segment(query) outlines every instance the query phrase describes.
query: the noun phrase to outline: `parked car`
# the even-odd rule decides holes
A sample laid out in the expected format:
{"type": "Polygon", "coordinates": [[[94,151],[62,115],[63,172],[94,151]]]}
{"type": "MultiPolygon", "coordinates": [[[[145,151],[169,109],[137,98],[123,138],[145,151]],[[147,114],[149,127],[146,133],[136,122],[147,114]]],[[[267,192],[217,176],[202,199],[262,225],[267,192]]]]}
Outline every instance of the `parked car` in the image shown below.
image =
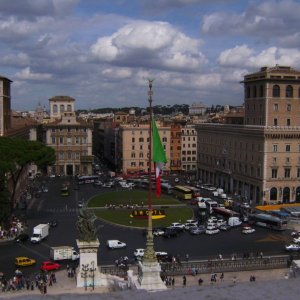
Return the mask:
{"type": "Polygon", "coordinates": [[[289,244],[291,245],[286,245],[285,248],[286,251],[292,251],[290,252],[295,251],[300,251],[300,245],[296,244],[289,244]]]}
{"type": "Polygon", "coordinates": [[[126,247],[126,243],[122,242],[118,240],[107,240],[107,247],[110,249],[115,249],[124,248],[126,247]]]}
{"type": "Polygon", "coordinates": [[[242,228],[242,233],[245,234],[250,234],[255,232],[255,229],[249,226],[246,226],[242,228]]]}
{"type": "Polygon", "coordinates": [[[183,230],[185,229],[185,225],[177,222],[175,222],[170,225],[171,228],[175,228],[183,230]]]}
{"type": "Polygon", "coordinates": [[[293,242],[297,244],[299,244],[300,242],[300,237],[295,237],[294,239],[293,237],[293,242]]]}
{"type": "Polygon", "coordinates": [[[166,230],[164,230],[160,228],[154,228],[153,231],[153,236],[163,236],[163,235],[165,231],[166,230]]]}
{"type": "Polygon", "coordinates": [[[179,178],[175,178],[174,181],[176,183],[180,182],[179,181],[179,178]]]}
{"type": "Polygon", "coordinates": [[[14,240],[16,242],[23,242],[28,241],[30,237],[29,236],[29,235],[25,233],[20,233],[22,234],[17,235],[14,240]]]}
{"type": "Polygon", "coordinates": [[[216,228],[214,229],[206,229],[205,233],[210,235],[215,234],[220,232],[220,230],[216,228]]]}
{"type": "Polygon", "coordinates": [[[48,222],[49,226],[53,228],[53,227],[57,227],[58,224],[57,220],[52,220],[48,222]]]}
{"type": "Polygon", "coordinates": [[[15,260],[15,266],[18,267],[22,267],[34,265],[37,262],[35,261],[37,260],[33,259],[23,256],[19,256],[21,257],[16,257],[15,260]]]}
{"type": "Polygon", "coordinates": [[[232,227],[226,224],[222,224],[224,225],[221,225],[220,224],[219,229],[223,231],[227,231],[231,229],[232,227]]]}
{"type": "Polygon", "coordinates": [[[295,238],[300,236],[300,232],[298,231],[293,231],[292,233],[291,231],[291,236],[295,238]]]}
{"type": "Polygon", "coordinates": [[[48,187],[42,187],[42,192],[47,193],[48,193],[49,189],[48,191],[48,187]]]}
{"type": "Polygon", "coordinates": [[[44,261],[41,266],[40,269],[43,271],[50,271],[57,270],[62,266],[59,264],[54,262],[48,261],[44,261]]]}
{"type": "Polygon", "coordinates": [[[197,227],[196,227],[190,230],[190,233],[194,235],[198,235],[206,232],[206,230],[204,226],[202,225],[197,227]]]}
{"type": "Polygon", "coordinates": [[[171,227],[167,228],[166,229],[164,232],[163,236],[164,238],[177,237],[178,231],[176,228],[169,228],[171,227]]]}

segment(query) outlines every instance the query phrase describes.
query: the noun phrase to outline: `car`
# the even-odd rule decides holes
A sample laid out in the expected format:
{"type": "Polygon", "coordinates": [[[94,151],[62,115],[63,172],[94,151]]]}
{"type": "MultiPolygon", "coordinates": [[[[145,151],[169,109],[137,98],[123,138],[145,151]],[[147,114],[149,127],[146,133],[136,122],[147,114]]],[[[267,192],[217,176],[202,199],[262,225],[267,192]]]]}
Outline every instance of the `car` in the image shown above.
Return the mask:
{"type": "Polygon", "coordinates": [[[98,180],[94,182],[94,185],[98,186],[102,186],[104,184],[100,181],[98,180]]]}
{"type": "Polygon", "coordinates": [[[297,244],[299,244],[300,242],[300,237],[295,237],[294,239],[293,237],[293,242],[297,244]]]}
{"type": "Polygon", "coordinates": [[[178,222],[173,222],[175,223],[171,223],[170,227],[172,228],[176,228],[184,230],[185,229],[185,225],[178,222]]]}
{"type": "Polygon", "coordinates": [[[29,235],[25,233],[20,233],[22,234],[17,235],[14,240],[16,242],[24,242],[28,241],[30,237],[29,236],[29,235]]]}
{"type": "Polygon", "coordinates": [[[293,231],[292,233],[291,231],[291,236],[295,238],[300,236],[300,232],[298,231],[293,231]]]}
{"type": "Polygon", "coordinates": [[[206,230],[204,226],[202,225],[197,227],[196,227],[190,230],[190,233],[194,235],[198,235],[204,233],[205,233],[206,230]]]}
{"type": "Polygon", "coordinates": [[[205,233],[210,235],[215,234],[220,232],[220,230],[218,229],[206,229],[205,233]]]}
{"type": "Polygon", "coordinates": [[[250,234],[255,232],[255,229],[249,226],[246,226],[242,228],[242,233],[245,234],[250,234]]]}
{"type": "Polygon", "coordinates": [[[222,225],[226,225],[227,224],[226,220],[220,219],[218,219],[216,225],[218,228],[222,225]]]}
{"type": "Polygon", "coordinates": [[[176,183],[180,182],[179,181],[179,178],[175,178],[174,181],[176,183]]]}
{"type": "Polygon", "coordinates": [[[291,245],[286,245],[285,248],[286,251],[300,251],[300,245],[296,244],[289,244],[291,245]]]}
{"type": "Polygon", "coordinates": [[[190,224],[198,225],[196,224],[198,224],[198,221],[193,219],[190,219],[186,220],[186,221],[185,225],[190,224]]]}
{"type": "Polygon", "coordinates": [[[167,227],[162,236],[165,238],[176,237],[177,237],[178,231],[176,228],[173,228],[167,227]]]}
{"type": "Polygon", "coordinates": [[[107,247],[110,249],[117,249],[124,248],[126,247],[126,243],[122,242],[118,240],[107,240],[107,247]]]}
{"type": "Polygon", "coordinates": [[[241,204],[240,207],[242,208],[249,209],[250,207],[249,203],[245,202],[241,204]]]}
{"type": "Polygon", "coordinates": [[[15,260],[15,266],[18,267],[32,266],[33,265],[37,262],[35,261],[37,260],[33,259],[23,256],[19,256],[21,257],[16,257],[15,260]]]}
{"type": "Polygon", "coordinates": [[[53,228],[53,227],[57,227],[58,224],[57,220],[52,220],[48,222],[49,226],[53,228]]]}
{"type": "Polygon", "coordinates": [[[153,236],[163,236],[163,235],[165,231],[166,230],[164,230],[160,228],[154,228],[153,231],[153,236]]]}
{"type": "Polygon", "coordinates": [[[57,263],[50,261],[44,261],[41,266],[40,269],[40,270],[45,271],[51,271],[60,269],[61,265],[57,263]]]}
{"type": "Polygon", "coordinates": [[[229,231],[232,227],[226,224],[222,224],[224,225],[220,225],[219,228],[220,230],[225,231],[229,231]]]}
{"type": "Polygon", "coordinates": [[[208,224],[206,227],[207,230],[213,230],[218,229],[216,225],[214,224],[208,224]]]}
{"type": "Polygon", "coordinates": [[[48,193],[49,189],[48,191],[48,187],[42,187],[42,192],[47,193],[48,193]]]}
{"type": "Polygon", "coordinates": [[[82,208],[83,206],[83,201],[78,201],[78,205],[77,203],[78,208],[82,208]]]}
{"type": "Polygon", "coordinates": [[[54,174],[50,174],[49,178],[50,177],[51,178],[55,178],[57,176],[54,174]]]}

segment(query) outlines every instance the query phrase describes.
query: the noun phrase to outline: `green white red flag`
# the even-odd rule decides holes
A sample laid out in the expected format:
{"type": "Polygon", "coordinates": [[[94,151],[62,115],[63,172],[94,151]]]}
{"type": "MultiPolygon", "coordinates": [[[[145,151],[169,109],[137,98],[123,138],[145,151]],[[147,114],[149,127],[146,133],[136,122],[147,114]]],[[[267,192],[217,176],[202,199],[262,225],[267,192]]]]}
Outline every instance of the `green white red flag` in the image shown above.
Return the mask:
{"type": "Polygon", "coordinates": [[[161,180],[160,182],[161,171],[163,167],[167,161],[166,155],[162,144],[156,124],[154,117],[152,120],[152,159],[154,163],[155,167],[156,188],[156,197],[159,198],[161,194],[161,180]]]}

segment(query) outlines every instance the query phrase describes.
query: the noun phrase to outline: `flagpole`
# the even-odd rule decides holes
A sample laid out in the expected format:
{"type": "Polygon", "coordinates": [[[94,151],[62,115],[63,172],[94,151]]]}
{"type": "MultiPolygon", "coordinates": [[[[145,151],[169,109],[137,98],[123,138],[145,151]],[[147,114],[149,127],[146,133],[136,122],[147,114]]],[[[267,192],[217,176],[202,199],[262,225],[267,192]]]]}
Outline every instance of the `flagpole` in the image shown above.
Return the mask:
{"type": "Polygon", "coordinates": [[[148,90],[149,112],[149,181],[148,202],[148,224],[147,235],[146,248],[144,256],[144,262],[150,262],[157,261],[154,249],[154,244],[152,228],[153,227],[152,222],[152,97],[153,93],[152,88],[152,83],[155,79],[148,79],[148,84],[149,90],[148,90]]]}

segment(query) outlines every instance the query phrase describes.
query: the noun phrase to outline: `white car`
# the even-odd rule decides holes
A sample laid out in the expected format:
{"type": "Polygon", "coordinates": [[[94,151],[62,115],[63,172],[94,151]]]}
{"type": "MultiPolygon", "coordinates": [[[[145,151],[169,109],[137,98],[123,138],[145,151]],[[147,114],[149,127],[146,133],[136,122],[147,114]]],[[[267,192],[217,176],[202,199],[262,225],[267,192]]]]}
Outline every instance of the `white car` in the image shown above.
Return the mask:
{"type": "Polygon", "coordinates": [[[221,231],[218,229],[209,229],[207,228],[205,232],[205,233],[210,235],[219,233],[221,231]]]}
{"type": "Polygon", "coordinates": [[[246,226],[248,227],[243,227],[242,232],[244,234],[250,234],[255,232],[255,229],[251,227],[246,226]]]}
{"type": "Polygon", "coordinates": [[[214,230],[218,229],[216,225],[214,224],[209,224],[208,226],[207,224],[206,230],[214,230]]]}
{"type": "Polygon", "coordinates": [[[299,244],[300,242],[300,237],[295,237],[293,240],[294,243],[299,244]]]}
{"type": "Polygon", "coordinates": [[[286,246],[285,245],[285,250],[288,251],[300,251],[300,245],[296,244],[291,244],[286,246]]]}
{"type": "Polygon", "coordinates": [[[134,255],[136,258],[140,257],[140,258],[144,256],[144,253],[145,249],[141,248],[139,248],[134,251],[134,255]]]}
{"type": "Polygon", "coordinates": [[[179,182],[179,178],[175,178],[174,180],[176,184],[177,183],[179,182]]]}
{"type": "Polygon", "coordinates": [[[107,246],[109,249],[113,249],[124,248],[126,247],[126,243],[122,242],[118,240],[107,240],[107,246]]]}
{"type": "Polygon", "coordinates": [[[178,222],[175,222],[171,224],[170,227],[172,228],[176,228],[185,229],[185,225],[178,222]]]}
{"type": "Polygon", "coordinates": [[[164,234],[164,230],[160,229],[154,229],[153,232],[153,236],[162,236],[164,234]]]}

